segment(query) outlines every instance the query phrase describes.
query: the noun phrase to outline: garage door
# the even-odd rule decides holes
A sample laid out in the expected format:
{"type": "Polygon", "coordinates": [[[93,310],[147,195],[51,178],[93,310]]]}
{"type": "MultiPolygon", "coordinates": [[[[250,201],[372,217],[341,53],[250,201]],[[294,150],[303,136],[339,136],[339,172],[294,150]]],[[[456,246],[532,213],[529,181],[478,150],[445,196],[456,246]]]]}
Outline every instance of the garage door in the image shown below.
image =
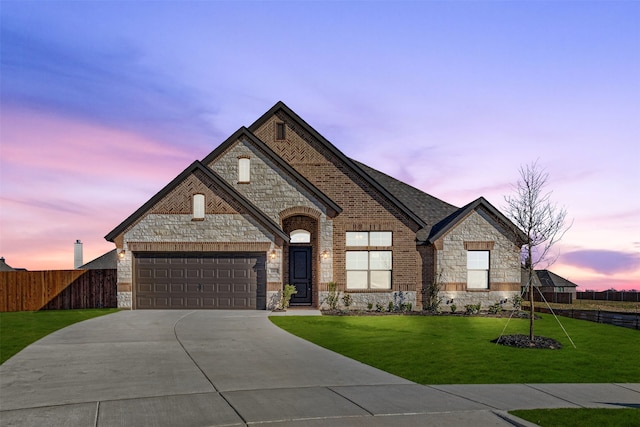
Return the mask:
{"type": "Polygon", "coordinates": [[[163,254],[135,253],[135,308],[142,309],[264,309],[266,305],[265,254],[163,254]]]}

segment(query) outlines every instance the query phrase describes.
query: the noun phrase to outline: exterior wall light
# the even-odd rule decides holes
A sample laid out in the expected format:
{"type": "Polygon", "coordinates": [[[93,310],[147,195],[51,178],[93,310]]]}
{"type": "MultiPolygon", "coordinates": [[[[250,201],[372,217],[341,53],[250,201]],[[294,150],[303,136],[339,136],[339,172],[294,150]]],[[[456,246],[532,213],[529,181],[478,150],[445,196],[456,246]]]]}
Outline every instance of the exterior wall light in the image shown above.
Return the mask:
{"type": "Polygon", "coordinates": [[[120,259],[124,259],[125,255],[125,250],[121,250],[118,254],[118,258],[120,259]]]}
{"type": "Polygon", "coordinates": [[[269,259],[271,260],[275,260],[277,256],[277,254],[275,250],[272,250],[269,254],[269,259]]]}
{"type": "Polygon", "coordinates": [[[329,251],[330,250],[324,250],[321,254],[322,259],[328,259],[330,254],[329,251]]]}

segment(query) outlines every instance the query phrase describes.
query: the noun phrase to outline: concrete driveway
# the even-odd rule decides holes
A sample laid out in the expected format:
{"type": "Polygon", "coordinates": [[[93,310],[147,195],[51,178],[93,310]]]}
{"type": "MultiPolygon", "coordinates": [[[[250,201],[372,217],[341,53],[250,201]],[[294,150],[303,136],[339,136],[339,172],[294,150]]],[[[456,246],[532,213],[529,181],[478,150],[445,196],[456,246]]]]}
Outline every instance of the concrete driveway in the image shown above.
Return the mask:
{"type": "Polygon", "coordinates": [[[29,346],[0,367],[0,425],[5,426],[241,426],[267,422],[275,426],[363,426],[466,425],[501,426],[514,425],[514,419],[503,411],[520,408],[600,406],[613,407],[640,405],[640,385],[568,385],[422,386],[389,374],[311,344],[277,328],[267,319],[270,313],[258,311],[123,311],[76,324],[56,332],[29,346]]]}

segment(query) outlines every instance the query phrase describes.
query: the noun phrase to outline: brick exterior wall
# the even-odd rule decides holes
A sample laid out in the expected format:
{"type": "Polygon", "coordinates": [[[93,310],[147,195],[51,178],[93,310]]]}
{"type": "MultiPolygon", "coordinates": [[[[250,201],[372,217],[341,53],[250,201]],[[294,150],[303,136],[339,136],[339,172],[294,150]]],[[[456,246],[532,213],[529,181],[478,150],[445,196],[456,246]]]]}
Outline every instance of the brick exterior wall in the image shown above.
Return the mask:
{"type": "MultiPolygon", "coordinates": [[[[386,300],[392,291],[415,292],[421,287],[421,260],[415,245],[416,225],[407,216],[356,173],[347,167],[318,141],[283,113],[268,120],[254,133],[274,151],[330,198],[343,208],[343,212],[333,219],[333,246],[332,250],[333,280],[343,292],[346,287],[346,269],[345,240],[347,231],[391,231],[393,235],[393,254],[392,289],[351,292],[353,294],[369,294],[361,298],[374,299],[376,293],[384,294],[386,300]],[[286,140],[276,140],[276,123],[286,123],[286,140]]],[[[319,292],[326,292],[328,281],[323,280],[319,285],[319,292]]]]}

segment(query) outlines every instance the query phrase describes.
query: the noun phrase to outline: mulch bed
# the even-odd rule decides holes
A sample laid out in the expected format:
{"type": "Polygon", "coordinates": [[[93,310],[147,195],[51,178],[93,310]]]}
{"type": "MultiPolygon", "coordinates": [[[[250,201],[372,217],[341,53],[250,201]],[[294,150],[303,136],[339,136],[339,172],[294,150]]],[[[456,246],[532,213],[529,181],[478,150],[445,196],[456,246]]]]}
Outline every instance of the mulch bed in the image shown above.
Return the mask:
{"type": "Polygon", "coordinates": [[[530,340],[528,335],[518,334],[513,335],[504,335],[497,339],[490,341],[502,345],[520,348],[525,348],[548,349],[554,350],[561,349],[563,345],[554,339],[540,336],[535,336],[533,341],[530,340]]]}

